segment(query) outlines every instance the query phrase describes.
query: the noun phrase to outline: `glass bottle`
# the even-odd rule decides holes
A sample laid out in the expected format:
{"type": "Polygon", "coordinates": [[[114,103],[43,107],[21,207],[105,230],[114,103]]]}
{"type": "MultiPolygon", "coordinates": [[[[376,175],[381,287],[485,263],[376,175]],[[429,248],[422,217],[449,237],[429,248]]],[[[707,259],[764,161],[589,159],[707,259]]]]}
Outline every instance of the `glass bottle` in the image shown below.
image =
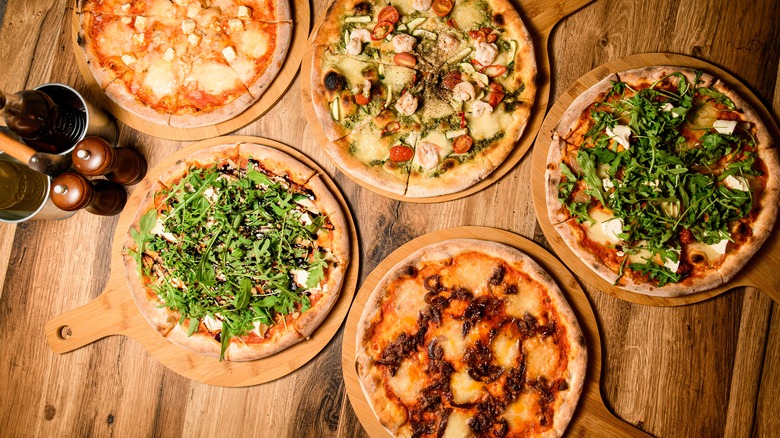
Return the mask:
{"type": "Polygon", "coordinates": [[[0,160],[0,210],[27,212],[33,212],[37,210],[46,198],[47,194],[47,177],[43,174],[39,173],[20,163],[13,162],[8,160],[0,160]]]}
{"type": "Polygon", "coordinates": [[[46,93],[36,90],[24,90],[13,94],[0,91],[0,106],[7,126],[30,144],[34,148],[42,152],[59,153],[66,151],[74,146],[86,128],[87,119],[86,113],[70,106],[56,104],[46,93]]]}

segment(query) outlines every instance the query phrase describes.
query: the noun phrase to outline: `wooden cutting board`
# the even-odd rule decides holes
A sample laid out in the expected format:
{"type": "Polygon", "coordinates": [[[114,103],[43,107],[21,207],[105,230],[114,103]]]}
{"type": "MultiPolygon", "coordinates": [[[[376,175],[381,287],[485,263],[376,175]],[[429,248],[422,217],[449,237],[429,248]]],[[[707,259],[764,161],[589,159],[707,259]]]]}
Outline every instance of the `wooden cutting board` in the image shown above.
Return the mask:
{"type": "Polygon", "coordinates": [[[310,28],[310,5],[308,0],[290,0],[293,18],[293,33],[286,58],[276,77],[258,100],[245,111],[232,119],[209,126],[190,128],[180,128],[150,122],[124,109],[106,95],[90,71],[85,55],[78,43],[80,25],[76,7],[71,3],[73,9],[71,23],[71,43],[79,69],[87,84],[87,88],[91,95],[89,100],[98,103],[124,123],[139,131],[154,136],[174,140],[197,140],[215,137],[235,131],[247,125],[263,115],[281,99],[296,77],[304,51],[310,28]]]}
{"type": "Polygon", "coordinates": [[[359,253],[356,230],[347,204],[337,187],[324,171],[311,160],[293,148],[271,140],[247,136],[229,136],[210,139],[195,143],[162,160],[136,187],[120,217],[114,236],[112,250],[111,271],[105,290],[92,302],[56,317],[46,323],[45,332],[50,348],[57,353],[66,353],[110,335],[123,335],[134,339],[165,366],[185,377],[201,382],[221,386],[248,386],[267,382],[286,375],[302,366],[320,352],[337,332],[346,315],[355,292],[359,268],[359,253]],[[196,354],[168,341],[151,326],[137,308],[127,284],[121,251],[129,228],[140,204],[158,177],[175,163],[193,153],[212,146],[242,142],[249,142],[272,147],[288,154],[315,170],[339,202],[348,225],[351,238],[351,259],[338,301],[324,321],[315,331],[311,338],[267,358],[246,362],[221,362],[216,358],[196,354]]]}
{"type": "Polygon", "coordinates": [[[649,435],[614,416],[605,406],[600,392],[601,360],[602,354],[597,321],[586,296],[574,277],[561,262],[537,244],[525,238],[507,231],[486,227],[469,226],[439,230],[419,237],[398,248],[379,264],[368,276],[359,291],[347,319],[342,346],[342,369],[347,390],[350,401],[362,425],[372,437],[386,437],[390,436],[374,415],[360,387],[355,365],[356,353],[356,330],[362,311],[374,288],[389,269],[418,249],[437,242],[455,238],[469,238],[495,241],[514,247],[530,256],[538,263],[555,279],[575,313],[581,326],[588,344],[588,366],[582,394],[572,420],[567,429],[566,436],[602,436],[606,437],[625,436],[645,437],[649,435]]]}
{"type": "Polygon", "coordinates": [[[545,181],[546,160],[551,143],[551,133],[564,112],[580,94],[610,74],[631,69],[654,65],[690,67],[703,70],[723,80],[749,102],[763,120],[776,144],[780,143],[780,130],[769,112],[752,91],[729,73],[711,64],[688,56],[666,53],[648,53],[629,56],[611,61],[592,70],[573,83],[561,96],[550,110],[542,126],[534,148],[531,176],[531,185],[536,215],[546,239],[564,263],[592,286],[618,298],[640,304],[659,306],[673,306],[694,303],[710,298],[736,287],[747,286],[758,288],[780,303],[780,236],[777,223],[773,233],[747,265],[727,283],[713,289],[689,295],[669,298],[648,296],[624,290],[611,284],[599,276],[587,266],[572,252],[552,226],[547,213],[545,181]]]}
{"type": "MultiPolygon", "coordinates": [[[[547,49],[549,38],[553,28],[560,20],[594,0],[520,0],[518,10],[533,40],[538,70],[537,81],[537,92],[530,118],[524,132],[514,149],[500,165],[484,179],[461,192],[425,198],[408,197],[386,191],[365,182],[353,176],[332,159],[337,168],[356,183],[376,193],[389,198],[403,201],[419,203],[434,203],[463,198],[486,188],[501,178],[515,166],[530,148],[542,123],[545,111],[548,105],[550,89],[550,66],[547,49]]],[[[310,81],[314,50],[311,40],[305,50],[301,66],[301,97],[308,125],[318,144],[324,148],[329,142],[317,118],[312,101],[312,89],[310,81]]],[[[320,18],[312,33],[313,37],[322,22],[320,18]]]]}

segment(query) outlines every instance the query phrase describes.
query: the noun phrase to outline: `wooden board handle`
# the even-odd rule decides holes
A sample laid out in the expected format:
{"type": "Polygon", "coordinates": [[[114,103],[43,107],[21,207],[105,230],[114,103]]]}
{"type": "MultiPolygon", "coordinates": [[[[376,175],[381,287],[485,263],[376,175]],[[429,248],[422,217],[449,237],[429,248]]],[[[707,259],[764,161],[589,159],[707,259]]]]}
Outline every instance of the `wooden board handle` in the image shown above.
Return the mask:
{"type": "Polygon", "coordinates": [[[520,9],[525,15],[534,29],[547,39],[553,27],[562,19],[595,0],[561,0],[552,4],[548,2],[536,0],[520,0],[520,9]]]}
{"type": "Polygon", "coordinates": [[[34,149],[12,138],[4,133],[0,132],[0,150],[1,150],[25,164],[27,164],[36,152],[34,149]]]}
{"type": "Polygon", "coordinates": [[[123,305],[116,305],[111,298],[110,291],[106,291],[94,300],[85,305],[60,315],[48,321],[45,326],[45,334],[50,347],[54,352],[60,354],[72,351],[109,335],[120,334],[127,325],[126,318],[127,312],[123,310],[123,305]]]}

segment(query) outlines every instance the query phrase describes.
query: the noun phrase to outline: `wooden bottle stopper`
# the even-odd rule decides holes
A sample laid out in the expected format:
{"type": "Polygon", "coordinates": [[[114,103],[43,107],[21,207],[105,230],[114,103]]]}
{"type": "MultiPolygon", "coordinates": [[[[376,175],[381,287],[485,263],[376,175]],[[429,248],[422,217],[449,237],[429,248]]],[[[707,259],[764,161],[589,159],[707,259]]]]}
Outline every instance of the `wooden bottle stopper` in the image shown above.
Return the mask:
{"type": "Polygon", "coordinates": [[[127,200],[127,194],[122,186],[114,182],[103,180],[90,181],[80,174],[73,172],[66,172],[56,177],[52,182],[52,191],[51,198],[53,203],[62,210],[69,211],[84,209],[93,214],[107,216],[115,215],[121,212],[127,200]]]}
{"type": "Polygon", "coordinates": [[[110,181],[125,185],[132,185],[141,181],[147,172],[147,163],[143,155],[133,149],[125,148],[114,148],[103,138],[93,136],[82,139],[75,147],[72,154],[73,166],[80,173],[87,176],[97,176],[104,175],[110,181]]]}

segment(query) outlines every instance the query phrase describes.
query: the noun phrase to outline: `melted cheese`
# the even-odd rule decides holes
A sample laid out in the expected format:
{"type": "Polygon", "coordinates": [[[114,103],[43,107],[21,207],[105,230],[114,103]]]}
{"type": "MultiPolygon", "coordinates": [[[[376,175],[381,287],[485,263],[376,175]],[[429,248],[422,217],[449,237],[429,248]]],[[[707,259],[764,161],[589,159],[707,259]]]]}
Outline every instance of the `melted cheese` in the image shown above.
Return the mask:
{"type": "Polygon", "coordinates": [[[604,245],[613,245],[621,240],[615,234],[621,232],[622,224],[620,218],[616,219],[614,215],[603,210],[595,209],[588,213],[596,221],[595,225],[588,222],[583,223],[583,226],[589,239],[597,243],[604,245]]]}
{"type": "Polygon", "coordinates": [[[440,131],[430,131],[424,138],[420,139],[420,143],[424,142],[428,142],[433,143],[440,147],[440,151],[439,156],[444,157],[448,156],[452,151],[451,142],[446,137],[444,133],[440,131]]]}
{"type": "Polygon", "coordinates": [[[452,115],[455,111],[451,104],[447,102],[431,96],[425,101],[425,105],[423,107],[423,118],[429,118],[431,119],[445,117],[452,115]]]}
{"type": "Polygon", "coordinates": [[[445,270],[442,275],[442,279],[443,285],[447,287],[460,286],[472,292],[475,296],[484,295],[487,291],[487,286],[490,273],[494,272],[498,265],[496,261],[488,258],[480,257],[463,257],[458,259],[457,264],[445,270]]]}
{"type": "Polygon", "coordinates": [[[536,291],[527,285],[518,285],[518,293],[514,295],[506,295],[504,298],[507,315],[521,319],[526,313],[538,319],[541,315],[543,310],[542,304],[536,291]]]}
{"type": "Polygon", "coordinates": [[[399,326],[409,327],[413,326],[416,322],[419,315],[419,309],[423,309],[427,307],[424,298],[424,294],[419,291],[414,281],[404,281],[398,286],[396,298],[394,301],[395,305],[394,310],[399,319],[399,326]]]}
{"type": "Polygon", "coordinates": [[[511,428],[521,429],[525,426],[538,422],[539,413],[539,395],[535,392],[525,392],[520,394],[519,398],[513,403],[509,405],[502,415],[503,418],[506,419],[511,428]]]}
{"type": "Polygon", "coordinates": [[[105,26],[101,37],[99,37],[97,46],[100,53],[108,57],[121,56],[128,50],[133,49],[127,45],[133,35],[132,29],[119,21],[112,21],[105,26]]]}
{"type": "Polygon", "coordinates": [[[511,126],[513,122],[513,117],[511,113],[507,113],[503,111],[494,111],[489,113],[483,113],[480,117],[472,119],[472,123],[469,124],[471,130],[470,134],[475,141],[493,137],[498,132],[504,132],[507,126],[511,126]]]}
{"type": "Polygon", "coordinates": [[[466,341],[462,334],[463,322],[450,318],[445,318],[439,330],[441,337],[437,339],[437,343],[443,350],[445,360],[452,362],[463,359],[466,349],[466,341]]]}
{"type": "Polygon", "coordinates": [[[452,374],[450,380],[450,386],[453,396],[453,402],[458,404],[467,403],[473,403],[479,401],[485,391],[485,385],[471,378],[466,370],[464,369],[452,374]]]}
{"type": "Polygon", "coordinates": [[[460,29],[479,29],[480,25],[484,25],[485,16],[485,12],[480,9],[480,4],[476,1],[471,1],[467,0],[458,3],[458,7],[453,8],[453,10],[450,16],[460,29]]]}
{"type": "Polygon", "coordinates": [[[257,28],[251,28],[242,33],[238,41],[238,50],[251,58],[257,59],[265,55],[268,51],[270,46],[268,34],[257,28]]]}
{"type": "Polygon", "coordinates": [[[149,89],[156,98],[160,99],[168,95],[173,94],[177,79],[172,65],[161,58],[156,58],[149,66],[143,81],[143,86],[149,89]]]}
{"type": "Polygon", "coordinates": [[[449,416],[443,436],[443,438],[460,438],[472,435],[473,433],[467,421],[472,417],[467,413],[458,410],[454,410],[449,416]]]}
{"type": "Polygon", "coordinates": [[[520,354],[520,338],[513,336],[512,331],[504,329],[496,336],[492,343],[492,350],[496,364],[504,368],[512,368],[517,366],[517,359],[520,354]]]}
{"type": "Polygon", "coordinates": [[[712,245],[708,245],[701,242],[694,242],[688,246],[688,254],[699,253],[704,255],[709,265],[721,259],[725,251],[728,240],[725,240],[712,245]]]}
{"type": "Polygon", "coordinates": [[[231,68],[228,66],[215,61],[205,61],[207,62],[193,64],[192,75],[206,93],[210,94],[217,95],[235,88],[241,86],[240,82],[231,68]]]}
{"type": "Polygon", "coordinates": [[[543,337],[539,336],[535,336],[526,340],[523,345],[526,357],[527,375],[528,380],[534,380],[538,377],[545,376],[549,378],[556,375],[556,370],[559,365],[559,352],[552,336],[543,337]]]}
{"type": "Polygon", "coordinates": [[[401,365],[394,376],[389,377],[388,384],[396,395],[405,403],[413,403],[419,396],[421,391],[427,383],[425,373],[419,368],[419,363],[413,360],[406,359],[401,362],[401,365]]]}

